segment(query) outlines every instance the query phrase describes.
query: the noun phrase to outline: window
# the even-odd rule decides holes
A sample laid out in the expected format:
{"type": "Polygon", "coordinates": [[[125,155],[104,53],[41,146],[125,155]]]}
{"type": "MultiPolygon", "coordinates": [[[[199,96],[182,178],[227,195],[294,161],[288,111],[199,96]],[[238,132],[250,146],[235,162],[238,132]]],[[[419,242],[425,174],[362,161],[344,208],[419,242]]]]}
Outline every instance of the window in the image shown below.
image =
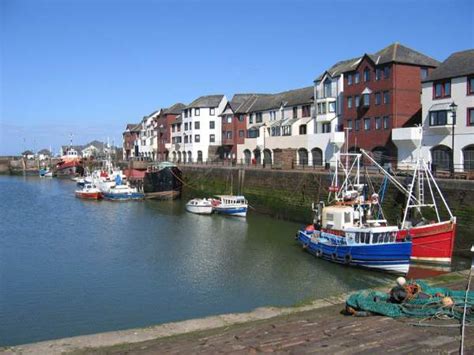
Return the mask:
{"type": "Polygon", "coordinates": [[[427,78],[428,76],[428,68],[422,67],[421,69],[420,67],[420,72],[421,80],[423,80],[427,78]]]}
{"type": "Polygon", "coordinates": [[[467,125],[470,126],[474,126],[474,108],[468,108],[467,111],[467,125]]]}
{"type": "Polygon", "coordinates": [[[326,107],[326,103],[324,102],[322,103],[321,104],[321,112],[322,114],[326,114],[327,112],[326,107]]]}
{"type": "Polygon", "coordinates": [[[334,113],[335,111],[335,107],[336,103],[334,102],[329,102],[328,105],[328,110],[330,113],[334,113]]]}
{"type": "Polygon", "coordinates": [[[175,132],[176,128],[176,126],[174,125],[172,125],[172,132],[175,132]]]}
{"type": "Polygon", "coordinates": [[[385,104],[389,104],[390,102],[390,98],[389,91],[384,91],[383,94],[383,103],[385,104]]]}
{"type": "Polygon", "coordinates": [[[245,118],[245,116],[243,115],[239,115],[238,117],[238,121],[241,122],[243,122],[245,118]]]}
{"type": "Polygon", "coordinates": [[[322,126],[322,133],[330,133],[331,131],[331,124],[329,123],[323,123],[322,126]]]}
{"type": "Polygon", "coordinates": [[[381,118],[379,117],[375,117],[375,128],[376,130],[380,130],[382,128],[381,125],[381,118]]]}
{"type": "Polygon", "coordinates": [[[364,73],[364,82],[369,82],[370,80],[370,70],[369,68],[365,68],[364,73]]]}
{"type": "Polygon", "coordinates": [[[352,127],[353,129],[352,124],[352,120],[348,120],[347,123],[347,128],[350,130],[348,131],[352,131],[352,127]]]}
{"type": "Polygon", "coordinates": [[[352,108],[352,97],[350,96],[348,97],[347,98],[347,107],[348,109],[352,108]]]}
{"type": "Polygon", "coordinates": [[[250,113],[249,120],[249,124],[253,124],[253,114],[254,116],[253,112],[251,115],[250,113]]]}
{"type": "Polygon", "coordinates": [[[324,88],[323,86],[324,93],[324,97],[327,98],[333,96],[331,95],[331,91],[332,85],[331,80],[327,79],[326,79],[324,83],[324,88]]]}
{"type": "Polygon", "coordinates": [[[241,138],[245,136],[245,134],[244,130],[239,130],[239,137],[241,138]]]}
{"type": "Polygon", "coordinates": [[[262,121],[262,114],[263,113],[259,112],[257,113],[256,114],[256,123],[261,123],[262,121]]]}
{"type": "Polygon", "coordinates": [[[364,130],[369,131],[371,127],[371,119],[369,118],[365,118],[364,121],[364,130]]]}
{"type": "Polygon", "coordinates": [[[188,143],[188,137],[186,134],[184,137],[184,143],[188,143]]]}
{"type": "Polygon", "coordinates": [[[302,106],[302,117],[310,117],[311,115],[311,105],[306,105],[302,106]]]}
{"type": "Polygon", "coordinates": [[[375,77],[375,78],[377,81],[381,80],[382,76],[382,70],[380,68],[376,68],[375,77]]]}
{"type": "Polygon", "coordinates": [[[184,111],[184,117],[187,118],[188,116],[188,111],[186,108],[184,111]]]}
{"type": "Polygon", "coordinates": [[[215,134],[211,134],[209,139],[210,143],[214,143],[215,141],[215,134]]]}
{"type": "Polygon", "coordinates": [[[358,72],[357,71],[354,75],[354,83],[357,84],[360,82],[360,73],[358,72]]]}
{"type": "Polygon", "coordinates": [[[367,107],[370,106],[370,94],[363,94],[363,106],[367,107]]]}
{"type": "Polygon", "coordinates": [[[384,116],[383,119],[383,128],[385,129],[389,129],[389,118],[388,116],[384,116]]]}
{"type": "Polygon", "coordinates": [[[210,108],[210,115],[213,116],[215,115],[215,108],[210,108]]]}
{"type": "Polygon", "coordinates": [[[215,129],[215,121],[210,121],[209,124],[209,128],[211,129],[215,129]]]}
{"type": "Polygon", "coordinates": [[[226,134],[226,138],[228,139],[232,139],[232,131],[227,131],[226,134]]]}
{"type": "Polygon", "coordinates": [[[299,134],[302,135],[306,135],[307,133],[307,126],[305,125],[300,125],[299,128],[299,134]]]}
{"type": "Polygon", "coordinates": [[[199,108],[195,108],[195,116],[200,116],[200,109],[199,108]]]}
{"type": "Polygon", "coordinates": [[[249,138],[255,138],[259,137],[259,130],[257,129],[251,129],[247,131],[248,137],[249,138]]]}
{"type": "Polygon", "coordinates": [[[228,123],[232,123],[232,115],[228,115],[226,116],[227,122],[228,123]]]}
{"type": "Polygon", "coordinates": [[[360,129],[360,119],[356,119],[355,122],[355,131],[359,131],[360,129]]]}
{"type": "Polygon", "coordinates": [[[288,126],[283,126],[282,129],[282,135],[285,136],[290,136],[291,134],[291,126],[287,125],[288,126]]]}
{"type": "Polygon", "coordinates": [[[185,126],[184,130],[186,130],[184,131],[188,130],[188,124],[186,121],[185,126]]]}
{"type": "Polygon", "coordinates": [[[389,66],[385,66],[384,69],[384,78],[387,79],[390,77],[390,68],[389,66]]]}
{"type": "Polygon", "coordinates": [[[279,136],[281,135],[281,131],[280,126],[275,126],[277,127],[272,127],[271,130],[271,135],[274,136],[279,136]]]}
{"type": "Polygon", "coordinates": [[[474,95],[474,76],[472,76],[467,78],[467,95],[474,95]]]}
{"type": "Polygon", "coordinates": [[[293,118],[297,118],[298,116],[298,109],[296,105],[294,108],[293,106],[293,118]]]}
{"type": "Polygon", "coordinates": [[[380,92],[376,92],[374,96],[375,96],[375,105],[380,105],[381,103],[381,94],[380,92]]]}
{"type": "Polygon", "coordinates": [[[448,112],[447,110],[444,110],[440,111],[430,111],[429,121],[429,125],[432,126],[448,125],[447,119],[448,117],[448,112]]]}
{"type": "Polygon", "coordinates": [[[352,74],[348,74],[347,81],[348,85],[352,85],[353,81],[353,76],[352,74]]]}
{"type": "Polygon", "coordinates": [[[355,96],[355,107],[359,107],[360,103],[360,96],[356,95],[358,96],[355,96]]]}
{"type": "Polygon", "coordinates": [[[200,141],[200,135],[195,135],[195,137],[194,141],[197,143],[201,142],[200,141]]]}
{"type": "Polygon", "coordinates": [[[195,121],[194,124],[194,129],[198,130],[199,128],[200,130],[200,122],[199,121],[195,121]]]}

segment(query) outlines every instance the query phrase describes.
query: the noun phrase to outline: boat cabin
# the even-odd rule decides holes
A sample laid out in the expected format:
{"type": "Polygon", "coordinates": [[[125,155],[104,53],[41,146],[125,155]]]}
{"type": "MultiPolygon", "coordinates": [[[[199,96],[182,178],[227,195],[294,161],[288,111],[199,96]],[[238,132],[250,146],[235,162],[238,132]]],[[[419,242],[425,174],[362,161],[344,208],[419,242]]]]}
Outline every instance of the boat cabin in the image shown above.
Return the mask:
{"type": "Polygon", "coordinates": [[[355,227],[347,229],[345,234],[346,240],[347,245],[374,244],[378,244],[395,243],[398,230],[397,226],[388,226],[384,227],[362,228],[355,227]]]}
{"type": "Polygon", "coordinates": [[[247,205],[247,201],[244,196],[223,195],[222,195],[217,196],[215,197],[218,198],[221,204],[228,205],[247,205]]]}
{"type": "Polygon", "coordinates": [[[350,206],[337,205],[335,206],[324,207],[322,213],[322,228],[328,229],[343,230],[349,227],[354,227],[354,209],[350,206]]]}

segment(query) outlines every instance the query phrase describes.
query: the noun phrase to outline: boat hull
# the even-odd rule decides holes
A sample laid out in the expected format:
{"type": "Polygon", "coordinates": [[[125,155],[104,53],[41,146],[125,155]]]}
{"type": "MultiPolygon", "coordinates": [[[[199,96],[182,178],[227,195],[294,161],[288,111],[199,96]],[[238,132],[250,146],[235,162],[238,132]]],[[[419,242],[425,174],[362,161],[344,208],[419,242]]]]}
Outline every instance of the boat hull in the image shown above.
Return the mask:
{"type": "Polygon", "coordinates": [[[400,242],[383,244],[351,245],[337,245],[321,242],[310,233],[300,230],[297,237],[298,242],[310,253],[316,256],[330,261],[335,263],[344,264],[400,274],[407,274],[409,269],[412,246],[412,242],[400,242]]]}
{"type": "Polygon", "coordinates": [[[397,236],[397,240],[402,240],[409,236],[410,236],[413,244],[412,256],[411,257],[413,261],[426,263],[445,264],[451,263],[455,237],[456,223],[451,221],[437,223],[401,230],[397,236]]]}
{"type": "Polygon", "coordinates": [[[75,196],[82,199],[86,199],[97,200],[102,199],[102,193],[100,192],[86,192],[76,191],[75,194],[75,196]]]}
{"type": "Polygon", "coordinates": [[[141,200],[145,197],[143,193],[136,192],[132,193],[113,193],[103,192],[102,194],[104,199],[112,201],[122,201],[137,200],[141,200]]]}
{"type": "Polygon", "coordinates": [[[191,213],[198,214],[209,215],[213,213],[213,207],[211,206],[200,206],[190,205],[186,205],[186,211],[190,212],[191,213]]]}
{"type": "Polygon", "coordinates": [[[242,217],[246,217],[247,211],[247,207],[222,207],[218,206],[213,209],[219,214],[234,216],[242,217]]]}

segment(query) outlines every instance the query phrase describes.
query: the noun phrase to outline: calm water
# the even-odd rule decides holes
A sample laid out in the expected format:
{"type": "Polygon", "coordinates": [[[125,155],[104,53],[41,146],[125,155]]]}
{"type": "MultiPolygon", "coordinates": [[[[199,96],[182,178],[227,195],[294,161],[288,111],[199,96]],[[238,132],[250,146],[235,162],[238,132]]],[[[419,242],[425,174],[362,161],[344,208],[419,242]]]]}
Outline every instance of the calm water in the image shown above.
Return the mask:
{"type": "Polygon", "coordinates": [[[63,180],[16,177],[0,177],[0,330],[0,345],[9,345],[90,333],[144,326],[223,313],[248,311],[260,306],[273,305],[283,306],[347,291],[375,285],[392,276],[339,266],[315,258],[301,251],[292,238],[298,225],[251,213],[246,219],[217,216],[197,216],[184,212],[184,201],[164,202],[153,201],[124,203],[85,201],[74,198],[75,183],[63,180]]]}

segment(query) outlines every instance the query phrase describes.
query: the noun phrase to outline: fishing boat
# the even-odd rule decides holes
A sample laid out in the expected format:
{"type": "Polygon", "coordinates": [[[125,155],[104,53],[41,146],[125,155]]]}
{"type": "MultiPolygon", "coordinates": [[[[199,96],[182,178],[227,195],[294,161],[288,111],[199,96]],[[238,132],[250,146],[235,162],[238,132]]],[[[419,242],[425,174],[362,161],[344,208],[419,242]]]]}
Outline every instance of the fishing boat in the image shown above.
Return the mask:
{"type": "Polygon", "coordinates": [[[411,260],[424,263],[445,264],[451,263],[454,246],[456,230],[456,218],[452,213],[447,202],[433,176],[428,162],[422,158],[419,147],[416,161],[412,175],[406,184],[402,183],[389,173],[372,158],[370,154],[362,150],[362,154],[376,166],[379,170],[406,198],[406,204],[404,209],[397,240],[402,240],[408,238],[412,239],[413,245],[411,260]],[[425,218],[424,213],[428,211],[432,215],[434,211],[436,217],[432,219],[425,218]],[[437,202],[441,200],[441,207],[437,202]]]}
{"type": "Polygon", "coordinates": [[[247,212],[248,208],[248,203],[244,196],[224,195],[218,195],[214,200],[213,198],[211,202],[214,209],[217,213],[227,215],[233,216],[246,217],[247,212]]]}
{"type": "Polygon", "coordinates": [[[203,214],[207,215],[212,214],[213,210],[213,206],[211,202],[207,199],[191,199],[186,205],[186,210],[191,213],[199,214],[203,214]]]}
{"type": "Polygon", "coordinates": [[[337,153],[336,158],[336,169],[330,189],[328,207],[322,201],[313,209],[315,213],[313,224],[298,231],[296,237],[297,241],[302,245],[304,249],[318,257],[337,263],[396,273],[406,274],[409,269],[412,244],[411,240],[397,240],[398,226],[389,225],[386,219],[375,217],[381,209],[378,196],[375,192],[368,196],[368,185],[360,182],[360,164],[361,154],[355,153],[337,153]],[[344,181],[339,185],[339,168],[344,175],[344,181]],[[342,157],[345,161],[345,167],[341,161],[342,157]]]}
{"type": "Polygon", "coordinates": [[[75,196],[79,198],[86,199],[98,200],[102,198],[102,194],[100,190],[93,185],[89,183],[86,183],[83,188],[75,191],[75,196]]]}
{"type": "Polygon", "coordinates": [[[73,177],[84,174],[83,173],[82,160],[78,154],[76,150],[71,147],[69,147],[66,152],[66,154],[62,156],[60,160],[56,166],[56,173],[57,177],[73,177]]]}

